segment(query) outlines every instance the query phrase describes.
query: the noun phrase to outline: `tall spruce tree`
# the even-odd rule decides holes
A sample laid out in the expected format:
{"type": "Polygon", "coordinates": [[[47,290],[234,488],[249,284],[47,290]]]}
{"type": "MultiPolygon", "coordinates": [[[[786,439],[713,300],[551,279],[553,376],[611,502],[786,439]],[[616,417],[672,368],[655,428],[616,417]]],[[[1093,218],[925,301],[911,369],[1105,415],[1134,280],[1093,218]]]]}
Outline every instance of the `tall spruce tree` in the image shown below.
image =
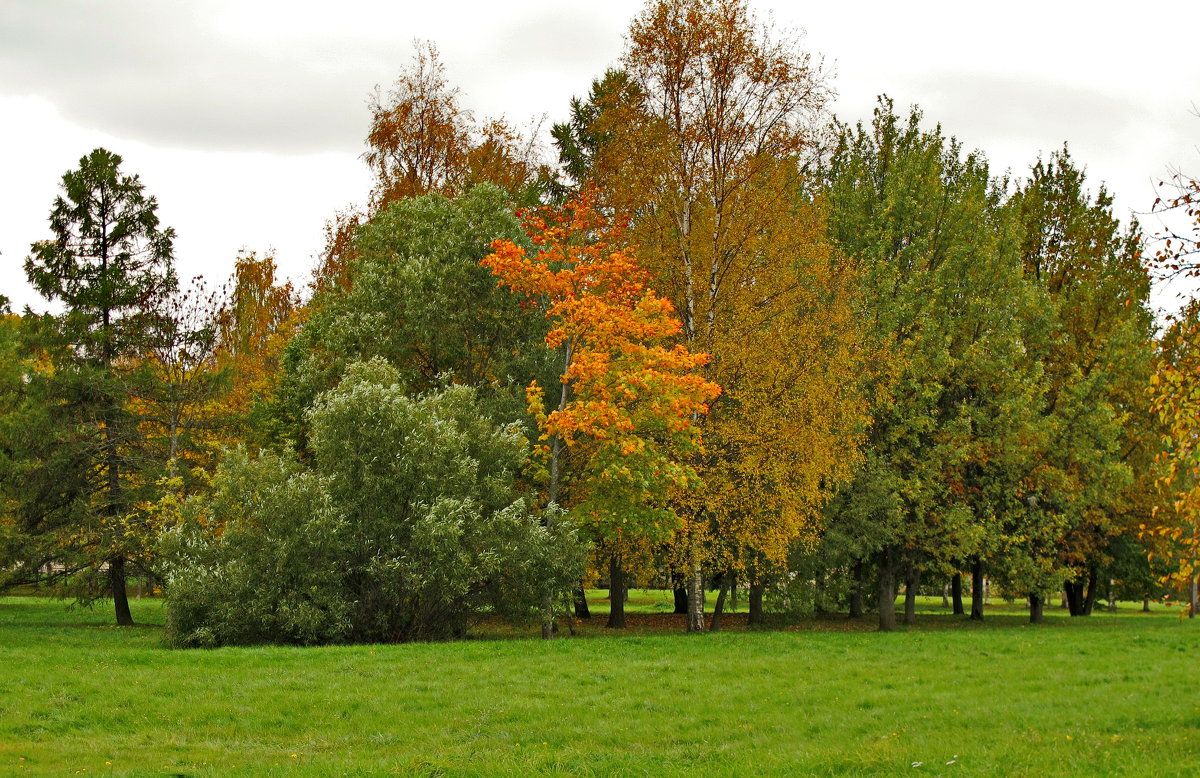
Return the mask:
{"type": "Polygon", "coordinates": [[[53,237],[34,244],[24,266],[30,283],[48,300],[61,305],[61,313],[54,316],[57,364],[30,377],[51,400],[45,407],[50,434],[42,438],[40,455],[26,459],[27,482],[10,479],[5,489],[18,491],[48,480],[39,476],[41,464],[72,460],[71,478],[54,482],[55,501],[29,499],[32,495],[17,495],[22,521],[31,534],[53,534],[61,541],[56,554],[69,569],[91,572],[94,581],[104,569],[120,626],[133,624],[126,595],[126,563],[147,546],[138,507],[142,491],[154,483],[130,401],[145,378],[140,357],[163,338],[167,328],[162,304],[176,287],[172,249],[174,230],[159,227],[156,198],[146,195],[138,177],[121,173],[121,157],[101,148],[81,159],[79,168],[63,174],[61,195],[56,198],[49,218],[53,237]]]}

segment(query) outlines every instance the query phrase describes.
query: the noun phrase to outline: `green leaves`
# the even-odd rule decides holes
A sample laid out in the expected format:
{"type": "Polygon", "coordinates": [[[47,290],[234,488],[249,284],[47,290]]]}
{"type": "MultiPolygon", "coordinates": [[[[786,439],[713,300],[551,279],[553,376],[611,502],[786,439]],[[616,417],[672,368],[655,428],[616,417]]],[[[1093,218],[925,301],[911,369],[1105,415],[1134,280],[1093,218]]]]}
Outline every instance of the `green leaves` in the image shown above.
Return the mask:
{"type": "Polygon", "coordinates": [[[46,299],[62,302],[67,310],[61,321],[68,336],[106,364],[116,357],[133,352],[155,336],[158,307],[175,287],[172,247],[175,231],[159,227],[156,198],[145,196],[139,177],[121,174],[121,157],[100,147],[80,160],[80,169],[67,172],[62,179],[63,196],[56,197],[50,219],[54,238],[34,244],[24,266],[30,282],[46,299]]]}
{"type": "Polygon", "coordinates": [[[339,386],[320,396],[309,413],[314,464],[310,468],[268,453],[253,461],[243,453],[232,453],[218,469],[211,492],[188,502],[182,523],[164,541],[170,554],[171,640],[180,645],[273,642],[317,643],[440,639],[464,634],[469,614],[484,606],[511,613],[531,609],[548,586],[560,588],[581,574],[582,552],[570,525],[533,516],[514,483],[526,455],[526,441],[516,428],[499,428],[482,413],[475,389],[456,385],[414,397],[406,395],[399,371],[380,358],[351,364],[339,386]],[[218,595],[222,590],[236,593],[234,602],[218,595]]]}
{"type": "Polygon", "coordinates": [[[335,386],[348,363],[381,356],[398,370],[403,383],[412,391],[423,391],[450,382],[480,387],[496,414],[507,419],[518,419],[524,406],[523,389],[532,378],[547,378],[550,358],[539,345],[547,325],[539,317],[522,315],[521,300],[499,288],[489,271],[479,265],[494,239],[527,241],[501,190],[484,184],[453,200],[436,194],[394,202],[360,229],[356,242],[358,257],[352,265],[349,289],[334,288],[318,291],[311,304],[309,321],[287,356],[276,414],[289,416],[295,439],[304,440],[306,424],[302,415],[319,393],[335,386]]]}

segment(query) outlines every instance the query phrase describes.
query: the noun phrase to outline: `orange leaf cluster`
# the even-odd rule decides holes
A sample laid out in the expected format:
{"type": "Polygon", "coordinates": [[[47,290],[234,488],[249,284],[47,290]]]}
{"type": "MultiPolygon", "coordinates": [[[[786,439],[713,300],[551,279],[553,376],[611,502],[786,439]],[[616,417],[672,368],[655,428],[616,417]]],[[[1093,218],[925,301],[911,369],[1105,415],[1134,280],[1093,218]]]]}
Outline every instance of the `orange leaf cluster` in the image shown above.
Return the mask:
{"type": "Polygon", "coordinates": [[[594,191],[559,209],[546,208],[524,214],[527,232],[536,250],[532,253],[509,241],[497,241],[483,263],[512,291],[540,301],[553,326],[544,341],[551,349],[563,349],[567,356],[560,380],[567,387],[559,407],[546,414],[542,390],[535,382],[528,390],[529,401],[545,442],[557,438],[569,447],[591,442],[582,491],[594,514],[607,513],[610,520],[620,523],[615,514],[623,510],[634,514],[652,504],[661,507],[668,487],[684,485],[696,477],[689,467],[678,462],[678,455],[698,450],[700,439],[696,421],[720,393],[720,388],[696,373],[710,357],[666,342],[682,329],[670,303],[647,286],[649,275],[621,243],[623,232],[596,209],[594,191]]]}

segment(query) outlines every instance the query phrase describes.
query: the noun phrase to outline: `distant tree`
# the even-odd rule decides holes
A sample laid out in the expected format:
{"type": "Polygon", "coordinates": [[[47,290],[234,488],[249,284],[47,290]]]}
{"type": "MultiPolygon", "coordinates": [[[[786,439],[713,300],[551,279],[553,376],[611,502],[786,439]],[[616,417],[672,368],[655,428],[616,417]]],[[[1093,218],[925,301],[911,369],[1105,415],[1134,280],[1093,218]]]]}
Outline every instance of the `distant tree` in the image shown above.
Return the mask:
{"type": "Polygon", "coordinates": [[[1200,597],[1200,437],[1200,304],[1193,300],[1169,327],[1160,340],[1156,370],[1151,379],[1154,408],[1164,425],[1166,446],[1159,457],[1165,468],[1160,483],[1167,495],[1166,504],[1155,511],[1153,517],[1139,528],[1151,562],[1159,564],[1162,582],[1172,589],[1182,591],[1189,602],[1189,616],[1195,617],[1200,597]]]}
{"type": "Polygon", "coordinates": [[[524,135],[502,119],[478,119],[462,105],[460,90],[449,82],[435,44],[416,40],[413,59],[386,91],[377,87],[369,102],[372,117],[363,158],[376,177],[366,209],[349,209],[339,213],[326,226],[326,246],[315,274],[314,287],[345,286],[352,282],[349,265],[356,255],[355,237],[358,227],[399,200],[435,194],[453,198],[466,193],[475,185],[487,183],[501,188],[511,200],[522,205],[535,205],[550,181],[548,168],[540,158],[536,129],[524,135]]]}
{"type": "MultiPolygon", "coordinates": [[[[1200,428],[1200,302],[1194,296],[1174,318],[1159,339],[1154,373],[1151,378],[1153,409],[1163,426],[1165,446],[1158,459],[1164,469],[1159,482],[1168,497],[1166,504],[1157,508],[1152,519],[1139,528],[1150,561],[1158,566],[1163,585],[1183,590],[1190,603],[1189,615],[1194,618],[1200,605],[1200,449],[1197,445],[1200,428]]],[[[1157,199],[1154,210],[1183,218],[1185,222],[1156,235],[1161,243],[1154,260],[1161,275],[1200,277],[1200,265],[1196,261],[1200,248],[1200,181],[1177,170],[1170,181],[1175,195],[1157,199]]]]}
{"type": "Polygon", "coordinates": [[[218,410],[219,397],[227,393],[228,383],[216,364],[216,321],[224,305],[222,289],[209,290],[201,277],[196,277],[187,287],[176,292],[162,305],[165,319],[162,337],[141,355],[148,379],[146,390],[131,398],[130,409],[136,416],[154,459],[167,462],[170,475],[189,474],[194,467],[212,468],[225,422],[218,410]]]}
{"type": "Polygon", "coordinates": [[[877,569],[880,629],[893,629],[899,576],[907,584],[906,621],[914,617],[915,593],[923,573],[952,574],[970,564],[981,584],[986,550],[999,539],[995,517],[1007,509],[1021,474],[1031,407],[1039,396],[1038,367],[1024,357],[1024,326],[1038,321],[1035,297],[1022,277],[1021,268],[1001,206],[1003,189],[989,177],[986,161],[935,128],[924,128],[919,110],[898,116],[891,101],[882,97],[870,125],[844,126],[824,174],[830,208],[829,233],[838,249],[862,262],[863,306],[868,313],[869,342],[886,353],[892,369],[871,377],[867,392],[874,402],[864,464],[833,503],[825,541],[854,570],[853,595],[860,604],[866,568],[877,569]]]}
{"type": "Polygon", "coordinates": [[[1160,244],[1152,258],[1153,266],[1163,278],[1188,277],[1193,278],[1200,277],[1200,212],[1200,179],[1188,175],[1176,168],[1167,180],[1159,182],[1160,195],[1155,201],[1151,212],[1164,220],[1163,229],[1155,236],[1160,244]]]}
{"type": "MultiPolygon", "coordinates": [[[[53,487],[58,499],[44,501],[22,500],[23,519],[34,532],[65,532],[62,562],[106,569],[118,625],[132,624],[126,593],[126,561],[143,553],[146,543],[138,512],[139,503],[154,480],[152,464],[143,456],[144,442],[130,400],[146,388],[147,375],[139,357],[165,340],[171,325],[162,307],[176,286],[172,249],[174,230],[159,227],[156,198],[146,196],[139,178],[120,172],[121,157],[103,149],[96,149],[62,177],[63,194],[56,198],[49,218],[54,238],[34,244],[24,266],[30,283],[48,300],[62,304],[63,312],[53,319],[64,348],[54,349],[54,368],[33,376],[55,400],[52,406],[57,429],[48,456],[68,455],[76,465],[70,481],[53,487]]],[[[21,492],[27,484],[6,482],[5,490],[21,492]]]]}
{"type": "MultiPolygon", "coordinates": [[[[27,379],[36,360],[28,343],[29,318],[12,313],[7,299],[0,295],[0,484],[6,484],[19,477],[22,461],[29,455],[22,443],[21,431],[36,425],[34,415],[28,412],[27,379]]],[[[41,554],[30,548],[31,540],[20,512],[20,502],[11,488],[0,488],[0,588],[37,574],[26,567],[39,568],[44,561],[41,554]]]]}
{"type": "Polygon", "coordinates": [[[1142,257],[1142,238],[1137,224],[1123,228],[1113,212],[1111,195],[1101,185],[1094,195],[1087,190],[1085,175],[1065,149],[1036,164],[1012,201],[1019,224],[1021,258],[1026,276],[1044,297],[1050,327],[1041,338],[1027,341],[1028,353],[1042,364],[1044,391],[1039,407],[1038,438],[1029,448],[1034,457],[1022,490],[1029,518],[1042,528],[1041,533],[1015,527],[1012,536],[1040,540],[1011,546],[1013,555],[1030,555],[1048,574],[1039,585],[1043,594],[1065,587],[1072,616],[1088,615],[1101,590],[1100,570],[1112,559],[1108,549],[1115,535],[1149,517],[1154,478],[1149,471],[1159,446],[1149,410],[1148,386],[1153,354],[1154,317],[1149,305],[1150,279],[1142,257]]]}
{"type": "Polygon", "coordinates": [[[551,187],[551,194],[562,200],[579,193],[590,183],[610,180],[616,171],[607,168],[605,149],[630,127],[618,120],[622,113],[640,104],[644,96],[625,70],[609,69],[602,78],[593,80],[587,100],[574,96],[570,103],[570,120],[552,125],[551,134],[558,152],[561,171],[566,180],[556,180],[551,187]]]}
{"type": "Polygon", "coordinates": [[[214,360],[217,373],[227,374],[229,390],[220,400],[220,407],[215,410],[226,423],[223,436],[228,443],[241,441],[263,443],[270,439],[273,433],[269,411],[283,373],[282,362],[284,349],[301,328],[307,316],[307,310],[291,283],[278,277],[275,256],[270,253],[260,256],[252,252],[240,252],[222,306],[214,315],[214,360]]]}

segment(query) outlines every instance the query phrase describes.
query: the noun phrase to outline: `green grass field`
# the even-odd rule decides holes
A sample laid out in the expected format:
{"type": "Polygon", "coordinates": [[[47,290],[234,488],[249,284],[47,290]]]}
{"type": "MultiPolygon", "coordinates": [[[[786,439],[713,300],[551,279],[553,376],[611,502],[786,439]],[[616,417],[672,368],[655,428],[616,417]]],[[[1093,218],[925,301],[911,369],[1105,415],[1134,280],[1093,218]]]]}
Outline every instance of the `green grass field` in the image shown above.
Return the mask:
{"type": "MultiPolygon", "coordinates": [[[[62,602],[11,596],[0,600],[0,775],[610,775],[1071,775],[1200,776],[1200,695],[1195,686],[1200,626],[1162,607],[1148,616],[1129,610],[1072,620],[1049,607],[1045,625],[1029,627],[1022,612],[995,605],[982,626],[949,617],[930,599],[918,627],[885,635],[837,618],[762,633],[745,631],[736,618],[727,632],[697,636],[664,632],[652,617],[616,636],[593,621],[573,640],[499,639],[517,632],[482,626],[483,638],[458,643],[301,649],[266,647],[174,652],[161,647],[162,603],[136,600],[134,617],[148,626],[115,628],[108,607],[67,611],[62,602]]],[[[649,614],[667,611],[668,592],[633,595],[630,610],[649,614]]]]}

